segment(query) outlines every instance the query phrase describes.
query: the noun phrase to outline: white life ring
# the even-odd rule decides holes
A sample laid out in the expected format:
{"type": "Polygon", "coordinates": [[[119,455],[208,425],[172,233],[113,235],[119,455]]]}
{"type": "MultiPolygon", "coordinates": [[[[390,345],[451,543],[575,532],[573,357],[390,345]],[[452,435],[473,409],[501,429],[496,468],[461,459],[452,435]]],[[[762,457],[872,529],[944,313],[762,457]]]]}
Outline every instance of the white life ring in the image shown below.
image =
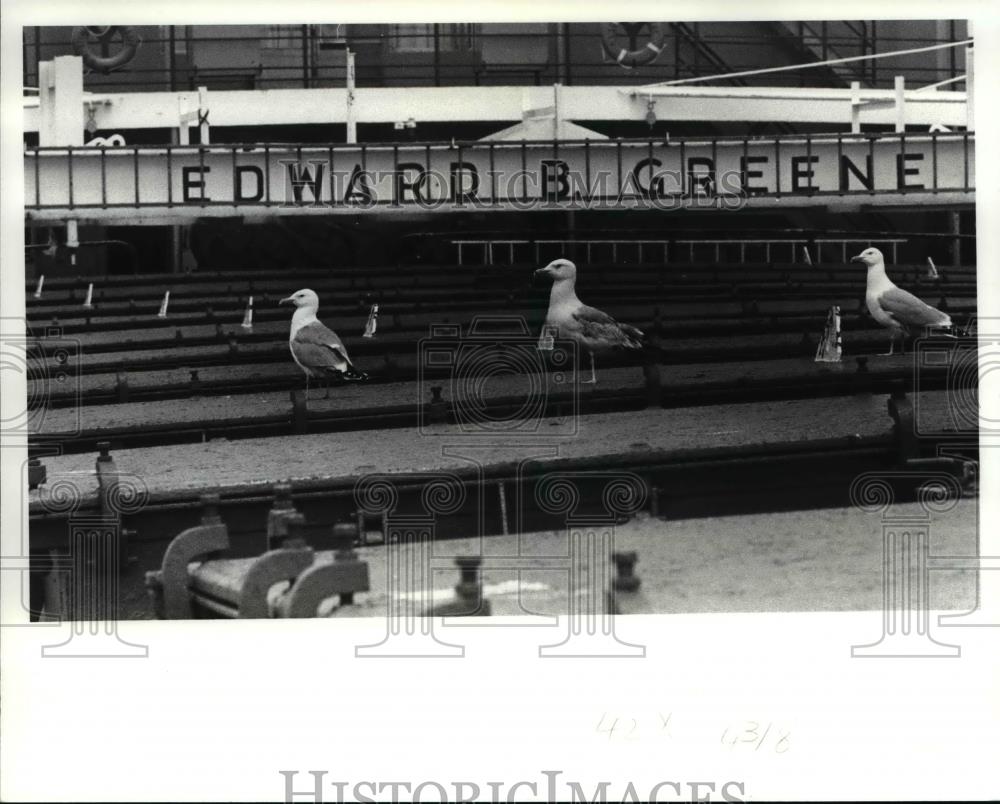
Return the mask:
{"type": "Polygon", "coordinates": [[[85,143],[86,146],[103,147],[120,147],[126,144],[123,135],[116,133],[106,138],[104,137],[96,137],[85,143]]]}
{"type": "Polygon", "coordinates": [[[663,50],[665,39],[664,23],[656,22],[626,23],[616,23],[612,22],[602,25],[602,45],[606,54],[625,69],[630,69],[653,62],[663,50]],[[638,30],[644,26],[649,28],[649,40],[644,46],[633,49],[623,48],[617,45],[617,40],[620,34],[620,29],[624,29],[630,40],[636,39],[638,30]]]}

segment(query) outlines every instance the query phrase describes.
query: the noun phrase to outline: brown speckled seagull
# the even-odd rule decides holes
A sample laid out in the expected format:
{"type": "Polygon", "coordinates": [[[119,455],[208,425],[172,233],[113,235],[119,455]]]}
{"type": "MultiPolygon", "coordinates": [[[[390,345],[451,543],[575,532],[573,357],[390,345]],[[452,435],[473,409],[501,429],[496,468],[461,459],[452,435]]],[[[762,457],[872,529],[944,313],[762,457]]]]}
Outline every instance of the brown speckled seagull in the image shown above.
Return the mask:
{"type": "Polygon", "coordinates": [[[887,277],[883,253],[877,248],[869,247],[850,260],[867,265],[866,305],[875,321],[890,331],[890,350],[886,355],[893,355],[896,337],[901,338],[901,348],[905,354],[905,338],[907,334],[915,336],[923,333],[927,328],[944,329],[953,327],[950,316],[927,304],[909,292],[898,287],[887,277]]]}
{"type": "MultiPolygon", "coordinates": [[[[293,304],[296,308],[291,321],[289,344],[293,359],[306,375],[306,392],[308,396],[310,377],[328,379],[333,375],[339,375],[348,380],[367,380],[367,375],[355,369],[339,336],[319,321],[316,315],[319,304],[318,295],[310,289],[303,289],[282,300],[278,304],[293,304]]],[[[327,398],[329,395],[329,385],[327,385],[327,398]]]]}
{"type": "Polygon", "coordinates": [[[580,382],[596,383],[594,354],[621,349],[637,350],[642,348],[643,333],[633,326],[621,323],[602,311],[582,303],[575,293],[576,267],[571,261],[558,258],[545,267],[536,271],[534,276],[547,276],[553,280],[545,326],[548,331],[558,337],[574,340],[590,356],[591,378],[580,382]]]}

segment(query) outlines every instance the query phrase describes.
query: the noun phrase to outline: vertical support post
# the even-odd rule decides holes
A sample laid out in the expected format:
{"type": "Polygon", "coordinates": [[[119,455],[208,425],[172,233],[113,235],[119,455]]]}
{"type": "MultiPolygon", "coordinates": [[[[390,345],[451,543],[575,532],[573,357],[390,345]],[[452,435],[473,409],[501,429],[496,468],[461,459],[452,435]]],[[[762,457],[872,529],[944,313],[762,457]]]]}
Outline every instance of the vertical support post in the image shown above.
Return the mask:
{"type": "Polygon", "coordinates": [[[565,85],[572,85],[571,64],[572,66],[571,53],[571,32],[569,23],[562,23],[563,33],[563,55],[564,73],[562,81],[565,85]]]}
{"type": "Polygon", "coordinates": [[[69,219],[67,222],[66,246],[69,251],[70,257],[70,264],[76,267],[77,261],[77,249],[79,248],[78,223],[77,219],[69,219]]]}
{"type": "Polygon", "coordinates": [[[357,131],[354,113],[355,71],[355,54],[348,48],[345,49],[346,59],[346,137],[346,142],[350,144],[357,142],[357,131]]]}
{"type": "Polygon", "coordinates": [[[200,145],[206,145],[210,143],[210,129],[208,119],[207,87],[202,86],[198,88],[198,98],[199,106],[198,110],[200,145]]]}
{"type": "MultiPolygon", "coordinates": [[[[173,273],[181,273],[183,269],[184,228],[179,224],[171,224],[171,269],[173,273]]],[[[177,144],[184,135],[186,139],[187,127],[182,121],[177,129],[171,130],[171,144],[177,144]]],[[[172,173],[169,169],[170,162],[168,153],[168,182],[172,183],[173,179],[172,173]]]]}
{"type": "Polygon", "coordinates": [[[58,56],[51,62],[41,62],[39,70],[39,106],[40,110],[39,141],[40,146],[69,145],[83,145],[84,120],[83,99],[83,74],[82,59],[77,56],[58,56]]]}
{"type": "Polygon", "coordinates": [[[969,46],[966,50],[966,87],[967,103],[966,107],[967,115],[967,120],[966,127],[969,132],[973,132],[975,128],[974,114],[975,106],[974,100],[975,92],[974,59],[974,48],[969,46]]]}
{"type": "Polygon", "coordinates": [[[178,124],[176,142],[181,145],[186,145],[190,144],[190,133],[189,129],[190,123],[190,113],[186,107],[185,102],[182,98],[178,98],[178,124]]]}
{"type": "Polygon", "coordinates": [[[951,233],[953,235],[952,242],[952,265],[957,268],[961,266],[962,262],[960,230],[961,217],[959,211],[952,211],[949,213],[951,233]]]}
{"type": "Polygon", "coordinates": [[[440,86],[440,25],[436,23],[432,25],[433,33],[433,63],[434,85],[440,86]]]}
{"type": "Polygon", "coordinates": [[[861,129],[860,118],[860,81],[851,81],[851,133],[860,133],[861,129]]]}
{"type": "Polygon", "coordinates": [[[303,24],[301,28],[302,63],[303,85],[304,88],[310,88],[311,84],[310,79],[309,36],[309,25],[303,24]]]}
{"type": "Polygon", "coordinates": [[[905,132],[905,76],[901,75],[897,75],[894,79],[895,101],[895,133],[901,133],[905,132]]]}
{"type": "Polygon", "coordinates": [[[176,26],[170,24],[169,28],[168,55],[169,87],[171,92],[176,92],[176,26]]]}

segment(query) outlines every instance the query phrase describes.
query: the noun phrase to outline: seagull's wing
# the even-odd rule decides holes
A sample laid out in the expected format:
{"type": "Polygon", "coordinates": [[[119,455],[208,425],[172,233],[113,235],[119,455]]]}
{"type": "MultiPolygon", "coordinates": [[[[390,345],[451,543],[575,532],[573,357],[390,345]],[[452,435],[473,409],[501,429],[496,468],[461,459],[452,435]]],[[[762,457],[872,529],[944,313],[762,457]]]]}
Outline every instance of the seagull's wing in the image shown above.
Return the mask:
{"type": "Polygon", "coordinates": [[[582,305],[573,311],[572,318],[581,334],[587,340],[602,342],[609,346],[619,346],[636,349],[641,347],[643,333],[633,326],[620,323],[603,311],[586,305],[582,305]]]}
{"type": "Polygon", "coordinates": [[[902,326],[911,329],[919,329],[929,326],[949,326],[951,321],[949,316],[924,302],[909,292],[897,287],[892,287],[880,295],[877,300],[880,307],[890,316],[902,326]]]}
{"type": "Polygon", "coordinates": [[[318,370],[334,369],[341,372],[350,367],[351,363],[341,339],[331,330],[318,321],[300,328],[291,342],[291,348],[299,363],[306,367],[318,370]]]}

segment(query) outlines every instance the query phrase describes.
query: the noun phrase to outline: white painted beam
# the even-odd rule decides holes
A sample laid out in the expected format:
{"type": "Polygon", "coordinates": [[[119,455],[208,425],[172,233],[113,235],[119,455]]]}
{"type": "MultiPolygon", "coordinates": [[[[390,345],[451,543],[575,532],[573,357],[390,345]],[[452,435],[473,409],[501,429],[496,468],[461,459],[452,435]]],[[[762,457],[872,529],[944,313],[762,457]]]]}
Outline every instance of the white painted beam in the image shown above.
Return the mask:
{"type": "MultiPolygon", "coordinates": [[[[592,121],[645,120],[648,98],[670,101],[658,106],[658,118],[667,121],[684,121],[821,123],[843,125],[851,123],[852,89],[675,87],[643,88],[612,86],[568,86],[559,89],[560,118],[569,120],[592,121]]],[[[419,122],[494,122],[499,125],[520,121],[526,103],[535,108],[552,104],[552,87],[441,87],[363,88],[354,90],[353,117],[359,123],[391,123],[411,119],[419,122]]],[[[345,123],[347,118],[347,89],[213,91],[209,97],[212,126],[256,126],[345,123]]],[[[176,128],[179,98],[189,107],[198,107],[198,92],[135,92],[111,94],[97,93],[85,95],[85,101],[110,101],[95,106],[96,123],[101,130],[176,128]]],[[[962,127],[966,122],[966,93],[957,91],[906,91],[906,124],[919,126],[937,124],[962,127]]],[[[874,104],[862,108],[862,123],[891,125],[896,122],[895,90],[860,90],[860,101],[874,104]]],[[[38,132],[40,118],[37,98],[24,98],[25,131],[38,132]]]]}

